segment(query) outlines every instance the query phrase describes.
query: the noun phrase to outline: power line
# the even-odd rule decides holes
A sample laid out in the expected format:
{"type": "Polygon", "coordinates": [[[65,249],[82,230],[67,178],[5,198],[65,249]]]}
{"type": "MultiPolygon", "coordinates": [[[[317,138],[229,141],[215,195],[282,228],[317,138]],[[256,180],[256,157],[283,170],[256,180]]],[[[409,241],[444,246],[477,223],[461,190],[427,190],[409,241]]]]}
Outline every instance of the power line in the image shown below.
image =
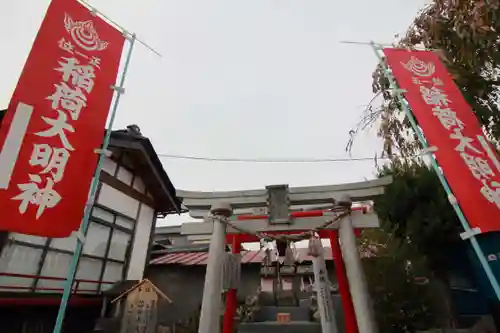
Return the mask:
{"type": "Polygon", "coordinates": [[[196,156],[183,155],[167,154],[158,154],[159,157],[174,159],[195,160],[201,161],[220,162],[232,162],[255,163],[321,163],[344,162],[367,161],[383,160],[387,160],[390,158],[378,157],[369,157],[347,158],[326,158],[322,159],[294,158],[219,158],[196,156]]]}

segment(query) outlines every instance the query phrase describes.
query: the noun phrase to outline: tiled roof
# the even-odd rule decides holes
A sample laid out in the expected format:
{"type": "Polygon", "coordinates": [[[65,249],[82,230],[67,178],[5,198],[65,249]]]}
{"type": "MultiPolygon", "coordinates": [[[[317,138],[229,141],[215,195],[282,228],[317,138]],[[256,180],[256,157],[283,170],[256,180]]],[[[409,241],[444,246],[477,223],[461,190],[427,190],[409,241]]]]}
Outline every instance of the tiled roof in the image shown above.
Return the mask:
{"type": "MultiPolygon", "coordinates": [[[[206,265],[208,254],[207,252],[176,252],[174,253],[167,253],[150,261],[150,265],[169,265],[174,264],[190,266],[195,265],[206,265]]],[[[258,264],[262,263],[265,254],[263,249],[259,251],[242,251],[241,262],[243,264],[258,264]]],[[[310,261],[313,259],[308,254],[308,248],[298,248],[297,250],[298,261],[310,261]]],[[[325,254],[325,260],[333,260],[332,255],[331,248],[328,247],[324,248],[325,254]]],[[[370,257],[371,255],[363,252],[362,257],[370,257]]]]}

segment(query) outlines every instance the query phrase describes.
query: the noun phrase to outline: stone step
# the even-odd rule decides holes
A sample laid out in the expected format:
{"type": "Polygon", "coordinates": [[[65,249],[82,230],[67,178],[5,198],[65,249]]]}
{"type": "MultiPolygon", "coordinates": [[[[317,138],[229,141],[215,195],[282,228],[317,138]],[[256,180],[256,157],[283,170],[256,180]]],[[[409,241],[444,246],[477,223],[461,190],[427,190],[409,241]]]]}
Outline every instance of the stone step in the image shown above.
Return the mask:
{"type": "Polygon", "coordinates": [[[286,324],[275,322],[263,322],[241,323],[238,328],[238,333],[301,333],[321,333],[321,325],[318,323],[306,321],[297,321],[286,324]]]}
{"type": "Polygon", "coordinates": [[[267,321],[272,322],[276,321],[277,315],[279,313],[290,313],[290,321],[309,321],[311,317],[310,310],[308,307],[304,307],[272,306],[262,306],[254,315],[254,320],[257,322],[265,322],[267,321]]]}
{"type": "MultiPolygon", "coordinates": [[[[311,324],[316,324],[313,319],[308,306],[308,302],[304,301],[301,306],[295,306],[291,307],[285,306],[261,306],[258,311],[254,314],[254,323],[242,323],[242,325],[272,322],[276,322],[278,313],[290,313],[290,319],[293,323],[297,321],[304,322],[311,322],[311,324]]],[[[332,298],[334,307],[336,321],[339,333],[345,333],[344,321],[340,298],[337,294],[332,298]]]]}

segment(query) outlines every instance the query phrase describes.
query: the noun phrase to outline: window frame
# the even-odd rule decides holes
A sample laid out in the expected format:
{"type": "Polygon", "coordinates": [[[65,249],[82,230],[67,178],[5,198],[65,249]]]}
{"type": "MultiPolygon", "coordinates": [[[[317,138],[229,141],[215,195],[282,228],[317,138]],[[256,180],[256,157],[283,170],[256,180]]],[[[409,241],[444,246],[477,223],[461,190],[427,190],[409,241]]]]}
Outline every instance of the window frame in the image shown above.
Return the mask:
{"type": "MultiPolygon", "coordinates": [[[[134,219],[97,203],[93,206],[113,214],[113,221],[112,223],[91,215],[89,219],[89,223],[95,223],[102,226],[108,227],[110,230],[107,240],[105,252],[103,256],[98,256],[89,254],[81,253],[81,257],[97,260],[102,263],[98,278],[96,284],[97,284],[96,293],[102,293],[102,285],[106,285],[103,280],[104,274],[106,267],[109,262],[121,264],[123,265],[121,280],[125,279],[126,273],[128,269],[134,241],[137,224],[137,217],[134,219]],[[125,233],[130,236],[125,253],[125,260],[118,260],[109,257],[111,242],[115,230],[125,233]],[[115,223],[117,216],[119,216],[133,222],[133,228],[129,229],[115,223]]],[[[30,291],[36,292],[40,280],[44,280],[41,274],[48,252],[55,253],[59,253],[74,256],[74,251],[52,247],[51,244],[53,238],[47,238],[44,244],[36,244],[29,242],[10,238],[9,242],[16,245],[41,250],[41,254],[30,291]]]]}

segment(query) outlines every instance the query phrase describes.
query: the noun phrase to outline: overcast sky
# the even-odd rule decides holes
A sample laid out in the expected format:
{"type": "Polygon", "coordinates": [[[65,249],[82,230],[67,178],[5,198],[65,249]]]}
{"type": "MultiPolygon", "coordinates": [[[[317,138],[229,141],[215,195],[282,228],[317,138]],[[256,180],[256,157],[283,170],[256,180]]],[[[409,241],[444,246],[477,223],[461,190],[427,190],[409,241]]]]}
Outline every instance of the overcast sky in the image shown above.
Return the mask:
{"type": "MultiPolygon", "coordinates": [[[[89,2],[164,55],[159,57],[140,45],[135,49],[126,83],[126,92],[121,101],[114,128],[123,128],[129,124],[138,124],[145,136],[150,138],[158,153],[214,157],[257,158],[348,158],[345,150],[349,129],[357,123],[365,105],[372,98],[371,75],[377,61],[370,47],[341,44],[340,40],[391,43],[395,34],[404,32],[426,0],[369,0],[349,1],[315,0],[94,0],[89,2]]],[[[374,177],[373,161],[305,164],[267,164],[206,162],[162,158],[164,167],[177,188],[202,191],[261,188],[271,184],[289,184],[293,186],[330,184],[359,181],[374,177]]],[[[6,107],[50,0],[15,0],[3,4],[0,26],[2,49],[0,65],[0,108],[6,107]]],[[[373,157],[381,148],[374,132],[359,136],[353,151],[353,157],[373,157]]],[[[179,217],[168,218],[168,224],[181,222],[179,217]]]]}

